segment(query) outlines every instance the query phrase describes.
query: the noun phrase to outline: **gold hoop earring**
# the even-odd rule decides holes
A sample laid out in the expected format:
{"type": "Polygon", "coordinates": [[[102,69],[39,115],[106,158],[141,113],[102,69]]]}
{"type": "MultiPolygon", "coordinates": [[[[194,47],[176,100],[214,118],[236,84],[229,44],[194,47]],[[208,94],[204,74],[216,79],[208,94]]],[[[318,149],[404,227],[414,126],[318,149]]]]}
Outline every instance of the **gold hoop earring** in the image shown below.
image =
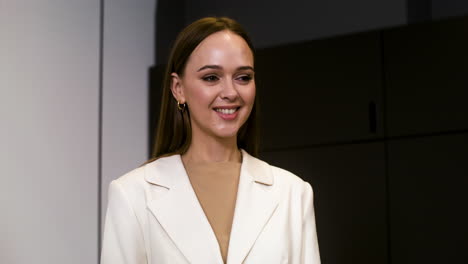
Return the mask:
{"type": "Polygon", "coordinates": [[[177,100],[177,107],[180,112],[184,112],[184,111],[186,107],[186,103],[180,104],[177,100]]]}

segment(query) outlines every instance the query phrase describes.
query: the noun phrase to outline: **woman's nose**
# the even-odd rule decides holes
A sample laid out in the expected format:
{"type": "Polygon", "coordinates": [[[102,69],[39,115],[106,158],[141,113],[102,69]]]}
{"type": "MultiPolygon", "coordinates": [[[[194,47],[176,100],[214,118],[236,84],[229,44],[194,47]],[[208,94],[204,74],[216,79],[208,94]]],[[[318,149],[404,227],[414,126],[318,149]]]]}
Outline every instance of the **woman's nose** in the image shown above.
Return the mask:
{"type": "Polygon", "coordinates": [[[222,99],[228,100],[232,101],[235,100],[238,96],[238,92],[236,87],[232,80],[227,80],[224,84],[220,93],[221,100],[222,99]]]}

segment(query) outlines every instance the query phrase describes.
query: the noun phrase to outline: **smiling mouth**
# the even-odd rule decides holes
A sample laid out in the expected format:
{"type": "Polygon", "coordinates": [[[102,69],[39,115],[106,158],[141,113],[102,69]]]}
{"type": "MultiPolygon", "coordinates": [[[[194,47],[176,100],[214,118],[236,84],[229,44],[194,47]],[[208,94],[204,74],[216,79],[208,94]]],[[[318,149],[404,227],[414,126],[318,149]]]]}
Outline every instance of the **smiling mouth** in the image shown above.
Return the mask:
{"type": "Polygon", "coordinates": [[[233,114],[238,111],[238,109],[241,107],[236,107],[238,108],[228,108],[230,109],[224,108],[215,108],[214,110],[217,112],[224,114],[233,114]]]}

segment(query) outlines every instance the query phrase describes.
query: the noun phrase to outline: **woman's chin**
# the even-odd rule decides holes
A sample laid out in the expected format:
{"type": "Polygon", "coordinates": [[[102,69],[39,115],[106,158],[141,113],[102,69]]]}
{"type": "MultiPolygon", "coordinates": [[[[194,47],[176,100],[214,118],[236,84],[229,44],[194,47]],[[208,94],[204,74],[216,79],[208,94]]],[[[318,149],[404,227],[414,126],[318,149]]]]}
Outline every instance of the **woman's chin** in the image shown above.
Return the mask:
{"type": "Polygon", "coordinates": [[[238,128],[221,128],[223,129],[218,129],[215,131],[214,132],[215,136],[219,138],[224,139],[236,138],[239,130],[238,128]]]}

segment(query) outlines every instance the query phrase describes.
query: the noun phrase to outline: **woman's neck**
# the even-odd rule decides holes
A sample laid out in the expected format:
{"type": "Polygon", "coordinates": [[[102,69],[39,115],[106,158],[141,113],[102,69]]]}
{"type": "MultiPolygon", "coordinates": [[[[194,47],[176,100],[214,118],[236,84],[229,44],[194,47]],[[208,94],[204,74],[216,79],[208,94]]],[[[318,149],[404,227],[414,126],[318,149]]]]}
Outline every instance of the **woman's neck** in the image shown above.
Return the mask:
{"type": "Polygon", "coordinates": [[[185,162],[241,162],[241,152],[237,147],[237,143],[236,138],[232,139],[210,140],[200,140],[194,137],[187,152],[182,155],[182,160],[185,162]]]}

